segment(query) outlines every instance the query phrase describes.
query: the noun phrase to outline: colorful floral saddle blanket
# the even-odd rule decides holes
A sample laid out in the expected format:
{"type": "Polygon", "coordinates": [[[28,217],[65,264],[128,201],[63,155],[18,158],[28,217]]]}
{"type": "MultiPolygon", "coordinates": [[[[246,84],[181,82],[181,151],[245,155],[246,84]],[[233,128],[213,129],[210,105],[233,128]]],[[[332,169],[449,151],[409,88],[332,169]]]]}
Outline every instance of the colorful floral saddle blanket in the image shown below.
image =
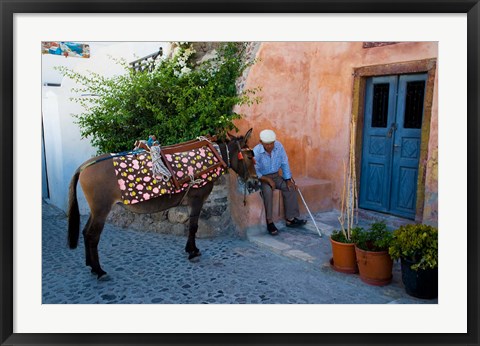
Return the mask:
{"type": "Polygon", "coordinates": [[[165,175],[154,175],[152,153],[144,150],[125,155],[113,154],[113,163],[119,187],[121,191],[123,203],[127,205],[146,201],[162,195],[180,193],[185,191],[189,188],[198,188],[216,180],[225,172],[227,166],[209,140],[187,142],[182,144],[163,147],[160,151],[162,161],[167,168],[171,176],[167,178],[165,175]]]}

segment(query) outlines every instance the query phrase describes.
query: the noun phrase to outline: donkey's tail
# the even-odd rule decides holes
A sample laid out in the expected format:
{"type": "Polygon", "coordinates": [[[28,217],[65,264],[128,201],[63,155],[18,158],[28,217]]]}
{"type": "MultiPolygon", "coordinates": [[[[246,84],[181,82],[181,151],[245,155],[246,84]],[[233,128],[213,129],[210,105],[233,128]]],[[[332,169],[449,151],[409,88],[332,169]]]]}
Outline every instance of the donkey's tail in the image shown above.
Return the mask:
{"type": "Polygon", "coordinates": [[[80,173],[80,169],[77,169],[72,178],[70,183],[69,190],[69,196],[68,219],[68,244],[70,249],[74,249],[78,246],[80,223],[80,216],[77,198],[77,185],[79,178],[80,173]]]}

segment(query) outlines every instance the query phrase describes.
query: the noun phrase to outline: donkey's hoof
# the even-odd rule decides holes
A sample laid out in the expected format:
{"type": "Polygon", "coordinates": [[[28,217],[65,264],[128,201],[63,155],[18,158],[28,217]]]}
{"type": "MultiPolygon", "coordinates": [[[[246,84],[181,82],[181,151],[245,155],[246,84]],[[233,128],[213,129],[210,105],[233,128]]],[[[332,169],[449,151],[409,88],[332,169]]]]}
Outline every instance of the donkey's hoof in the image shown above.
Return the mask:
{"type": "Polygon", "coordinates": [[[97,276],[97,281],[109,281],[111,280],[111,276],[110,276],[106,273],[102,274],[97,276]]]}
{"type": "Polygon", "coordinates": [[[107,273],[105,271],[101,270],[101,269],[97,271],[97,270],[92,269],[91,272],[92,274],[97,275],[97,279],[99,280],[105,277],[107,273]]]}
{"type": "Polygon", "coordinates": [[[201,256],[201,255],[200,251],[192,251],[194,252],[190,252],[189,255],[188,259],[191,260],[200,256],[201,256]]]}

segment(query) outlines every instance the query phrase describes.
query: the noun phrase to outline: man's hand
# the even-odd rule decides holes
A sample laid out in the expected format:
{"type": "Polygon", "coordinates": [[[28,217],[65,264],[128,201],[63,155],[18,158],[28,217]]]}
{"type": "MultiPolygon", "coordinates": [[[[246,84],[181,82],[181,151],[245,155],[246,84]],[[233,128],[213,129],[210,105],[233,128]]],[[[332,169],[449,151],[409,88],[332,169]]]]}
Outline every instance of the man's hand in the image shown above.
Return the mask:
{"type": "Polygon", "coordinates": [[[275,183],[273,179],[265,176],[262,176],[260,179],[260,181],[269,185],[272,189],[273,191],[275,188],[275,183]]]}
{"type": "Polygon", "coordinates": [[[297,188],[295,184],[292,180],[288,179],[290,180],[286,180],[286,182],[288,190],[292,190],[292,189],[296,190],[297,188]]]}

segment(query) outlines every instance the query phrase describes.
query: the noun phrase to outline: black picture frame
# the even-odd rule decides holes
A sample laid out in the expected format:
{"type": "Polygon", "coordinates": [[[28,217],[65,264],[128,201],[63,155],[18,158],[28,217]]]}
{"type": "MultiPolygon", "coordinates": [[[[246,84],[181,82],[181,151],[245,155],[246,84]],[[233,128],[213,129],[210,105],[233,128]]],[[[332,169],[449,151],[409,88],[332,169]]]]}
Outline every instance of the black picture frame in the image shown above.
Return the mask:
{"type": "Polygon", "coordinates": [[[406,345],[478,345],[479,311],[479,265],[478,250],[480,246],[478,234],[478,217],[479,213],[478,198],[480,194],[478,181],[479,149],[478,136],[480,132],[479,123],[479,23],[480,7],[479,0],[424,0],[420,1],[356,0],[264,0],[226,1],[222,0],[178,1],[149,0],[137,1],[127,0],[114,2],[105,0],[91,1],[80,1],[50,0],[28,1],[0,0],[1,20],[1,124],[0,189],[1,195],[0,210],[1,230],[0,234],[1,254],[0,340],[2,345],[146,345],[194,345],[198,344],[275,345],[317,344],[326,345],[387,345],[391,344],[406,345]],[[13,201],[15,197],[13,193],[13,104],[13,17],[15,13],[230,13],[258,13],[467,13],[468,66],[467,94],[468,128],[467,133],[468,153],[468,198],[467,202],[468,224],[468,313],[467,333],[463,334],[254,334],[67,334],[62,333],[48,334],[25,334],[13,333],[13,297],[13,201]]]}

